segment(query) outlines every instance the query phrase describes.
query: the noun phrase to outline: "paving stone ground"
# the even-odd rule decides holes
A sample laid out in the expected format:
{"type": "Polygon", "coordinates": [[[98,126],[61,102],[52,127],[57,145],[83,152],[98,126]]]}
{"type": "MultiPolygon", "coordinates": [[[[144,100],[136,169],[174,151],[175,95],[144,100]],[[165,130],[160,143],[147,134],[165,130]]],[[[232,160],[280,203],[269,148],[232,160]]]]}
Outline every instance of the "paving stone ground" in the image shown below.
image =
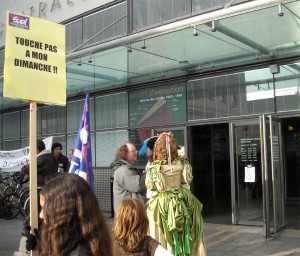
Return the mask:
{"type": "MultiPolygon", "coordinates": [[[[262,228],[260,227],[225,225],[206,223],[204,223],[204,232],[208,256],[288,256],[293,256],[300,255],[300,230],[295,230],[287,229],[283,231],[275,238],[265,239],[262,228]]],[[[0,219],[0,256],[12,256],[14,251],[18,249],[22,231],[22,217],[19,215],[16,219],[10,220],[0,219]]],[[[106,213],[108,224],[111,228],[113,225],[113,219],[106,213]]]]}

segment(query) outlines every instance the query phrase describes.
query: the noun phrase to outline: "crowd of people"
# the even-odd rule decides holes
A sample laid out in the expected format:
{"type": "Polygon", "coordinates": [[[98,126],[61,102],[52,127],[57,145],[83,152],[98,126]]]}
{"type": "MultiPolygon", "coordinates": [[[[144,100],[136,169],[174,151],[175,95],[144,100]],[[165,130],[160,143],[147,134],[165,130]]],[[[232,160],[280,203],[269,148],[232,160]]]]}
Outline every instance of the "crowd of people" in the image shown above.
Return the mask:
{"type": "MultiPolygon", "coordinates": [[[[183,256],[206,256],[206,250],[203,232],[202,205],[196,197],[190,192],[190,184],[192,180],[192,168],[187,158],[178,154],[178,145],[172,133],[163,133],[146,140],[139,153],[131,142],[124,143],[117,151],[111,166],[114,172],[113,193],[115,216],[113,229],[109,231],[105,218],[100,209],[95,195],[87,182],[78,175],[67,173],[70,160],[61,153],[62,147],[61,143],[53,143],[51,152],[47,151],[40,141],[38,141],[37,172],[42,188],[39,196],[41,225],[34,233],[27,236],[26,250],[39,250],[39,255],[86,256],[93,256],[100,255],[107,256],[114,255],[153,256],[168,255],[183,256]],[[134,167],[138,155],[146,154],[148,162],[143,172],[134,167]],[[41,168],[45,165],[49,166],[48,170],[41,168]]],[[[28,166],[23,170],[28,172],[28,166]]],[[[69,155],[74,151],[70,150],[69,155]]]]}

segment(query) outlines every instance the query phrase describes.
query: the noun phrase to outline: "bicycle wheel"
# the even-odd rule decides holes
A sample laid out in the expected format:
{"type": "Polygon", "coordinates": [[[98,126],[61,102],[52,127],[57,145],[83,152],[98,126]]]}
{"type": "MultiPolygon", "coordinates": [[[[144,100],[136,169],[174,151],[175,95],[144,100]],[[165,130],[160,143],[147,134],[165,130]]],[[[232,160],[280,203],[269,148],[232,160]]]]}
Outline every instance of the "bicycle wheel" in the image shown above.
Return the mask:
{"type": "Polygon", "coordinates": [[[3,203],[1,211],[2,215],[2,217],[6,219],[10,219],[14,218],[18,215],[20,210],[19,207],[19,199],[17,195],[13,194],[9,195],[8,195],[3,198],[3,203]]]}
{"type": "Polygon", "coordinates": [[[23,208],[25,215],[26,216],[30,214],[30,198],[29,196],[26,200],[23,208]]]}
{"type": "Polygon", "coordinates": [[[19,202],[20,212],[23,216],[26,216],[25,207],[24,208],[26,200],[29,198],[30,194],[29,189],[28,189],[24,191],[23,191],[20,196],[19,202]]]}
{"type": "Polygon", "coordinates": [[[11,186],[6,186],[4,189],[4,193],[7,195],[13,194],[14,192],[14,188],[11,186]]]}

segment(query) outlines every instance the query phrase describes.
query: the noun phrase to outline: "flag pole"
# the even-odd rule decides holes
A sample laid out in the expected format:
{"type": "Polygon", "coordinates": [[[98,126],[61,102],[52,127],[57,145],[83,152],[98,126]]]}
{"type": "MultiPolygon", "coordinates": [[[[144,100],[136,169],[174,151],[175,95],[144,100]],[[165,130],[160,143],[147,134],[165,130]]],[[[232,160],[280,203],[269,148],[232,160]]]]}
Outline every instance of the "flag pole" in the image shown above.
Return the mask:
{"type": "MultiPolygon", "coordinates": [[[[35,102],[30,102],[30,176],[29,174],[30,180],[30,223],[31,231],[30,229],[31,234],[35,235],[34,232],[34,228],[38,229],[38,215],[37,184],[37,159],[36,155],[37,150],[36,139],[36,119],[37,103],[35,102]]],[[[32,251],[31,252],[31,256],[39,256],[37,248],[36,250],[32,251]]]]}

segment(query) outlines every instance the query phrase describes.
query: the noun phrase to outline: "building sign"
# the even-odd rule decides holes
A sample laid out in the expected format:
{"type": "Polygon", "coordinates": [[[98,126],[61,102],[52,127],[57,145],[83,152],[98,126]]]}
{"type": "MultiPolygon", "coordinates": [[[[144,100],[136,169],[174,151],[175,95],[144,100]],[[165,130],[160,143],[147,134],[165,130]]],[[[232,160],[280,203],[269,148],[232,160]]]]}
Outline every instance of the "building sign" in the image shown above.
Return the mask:
{"type": "Polygon", "coordinates": [[[66,105],[66,69],[65,46],[65,26],[44,20],[9,12],[7,14],[5,58],[4,67],[4,86],[3,95],[4,97],[36,102],[62,105],[66,105]]]}
{"type": "Polygon", "coordinates": [[[260,138],[241,138],[240,141],[240,149],[241,153],[240,158],[241,156],[241,162],[257,162],[258,160],[258,153],[260,145],[260,138]]]}
{"type": "Polygon", "coordinates": [[[175,84],[167,85],[133,91],[129,93],[129,106],[130,126],[136,126],[143,127],[148,126],[152,127],[156,125],[163,125],[181,123],[186,121],[186,92],[185,83],[177,83],[175,84]]]}
{"type": "Polygon", "coordinates": [[[52,0],[42,0],[38,1],[34,0],[1,0],[0,17],[0,47],[4,45],[5,31],[5,17],[6,11],[9,11],[19,13],[23,15],[37,17],[58,23],[79,15],[83,13],[94,9],[113,1],[111,0],[52,0]]]}

